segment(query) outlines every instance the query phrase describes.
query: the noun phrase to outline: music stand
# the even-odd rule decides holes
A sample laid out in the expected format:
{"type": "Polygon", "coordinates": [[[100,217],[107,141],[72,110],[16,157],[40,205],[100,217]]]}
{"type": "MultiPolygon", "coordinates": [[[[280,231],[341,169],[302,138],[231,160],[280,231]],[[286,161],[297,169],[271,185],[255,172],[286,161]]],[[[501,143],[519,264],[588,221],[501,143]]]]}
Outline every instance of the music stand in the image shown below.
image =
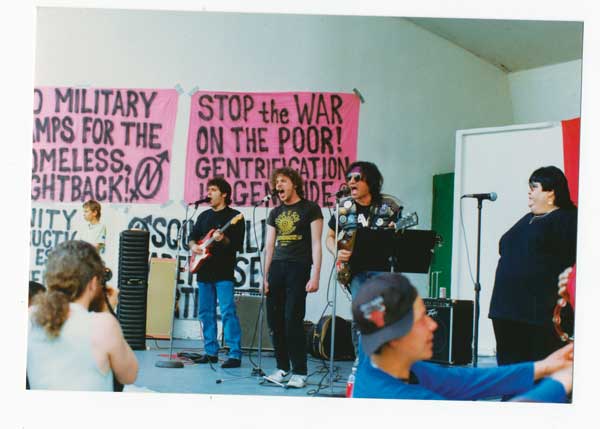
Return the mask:
{"type": "Polygon", "coordinates": [[[356,243],[353,255],[367,261],[371,267],[376,267],[371,271],[388,271],[406,273],[428,273],[431,262],[434,248],[437,238],[437,232],[426,230],[405,230],[397,233],[393,228],[379,229],[360,228],[356,232],[356,243]]]}
{"type": "Polygon", "coordinates": [[[412,273],[420,273],[424,274],[429,272],[433,254],[433,250],[439,237],[435,231],[427,230],[406,230],[400,234],[395,239],[396,243],[394,249],[396,252],[395,256],[398,264],[398,271],[412,273]]]}

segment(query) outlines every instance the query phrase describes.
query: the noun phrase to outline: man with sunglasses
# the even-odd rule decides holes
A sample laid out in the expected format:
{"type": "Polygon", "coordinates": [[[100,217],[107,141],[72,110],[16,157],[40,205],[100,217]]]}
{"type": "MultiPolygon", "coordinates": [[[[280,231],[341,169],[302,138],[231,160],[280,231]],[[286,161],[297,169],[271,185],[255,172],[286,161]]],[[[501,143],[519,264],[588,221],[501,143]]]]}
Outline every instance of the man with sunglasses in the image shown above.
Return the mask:
{"type": "MultiPolygon", "coordinates": [[[[382,194],[383,177],[374,163],[363,161],[357,161],[349,165],[346,176],[346,183],[350,190],[350,195],[340,200],[339,207],[339,214],[334,214],[329,221],[326,245],[331,254],[335,256],[337,251],[336,267],[340,270],[349,267],[350,280],[347,286],[354,300],[364,282],[368,279],[381,272],[390,271],[390,261],[388,255],[381,251],[376,240],[363,240],[351,249],[336,249],[336,220],[338,224],[338,238],[347,239],[362,230],[375,230],[393,226],[401,209],[393,199],[382,194]]],[[[352,321],[352,336],[355,352],[358,358],[358,331],[355,321],[352,321]]]]}

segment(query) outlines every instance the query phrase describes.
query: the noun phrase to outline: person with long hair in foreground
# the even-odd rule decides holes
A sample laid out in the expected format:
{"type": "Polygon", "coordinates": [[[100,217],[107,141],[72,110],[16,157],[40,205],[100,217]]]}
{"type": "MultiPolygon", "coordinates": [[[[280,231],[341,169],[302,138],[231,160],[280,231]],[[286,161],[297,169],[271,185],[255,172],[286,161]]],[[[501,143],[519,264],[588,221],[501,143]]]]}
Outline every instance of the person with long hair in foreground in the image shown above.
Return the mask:
{"type": "Polygon", "coordinates": [[[113,391],[113,375],[121,384],[133,384],[138,374],[138,363],[134,353],[125,340],[117,319],[109,312],[105,302],[105,267],[95,247],[85,241],[67,241],[58,245],[49,255],[45,275],[47,292],[36,296],[29,313],[27,365],[27,374],[31,389],[99,391],[113,391]]]}

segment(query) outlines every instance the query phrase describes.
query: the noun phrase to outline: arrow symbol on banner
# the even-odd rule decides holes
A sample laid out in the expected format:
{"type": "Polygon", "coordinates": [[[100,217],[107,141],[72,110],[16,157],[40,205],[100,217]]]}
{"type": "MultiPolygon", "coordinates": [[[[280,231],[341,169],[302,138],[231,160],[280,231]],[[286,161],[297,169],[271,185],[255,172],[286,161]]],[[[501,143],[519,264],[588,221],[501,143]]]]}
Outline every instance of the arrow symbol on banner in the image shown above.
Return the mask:
{"type": "Polygon", "coordinates": [[[167,149],[154,157],[150,156],[142,159],[136,169],[134,176],[135,187],[132,191],[132,200],[135,194],[136,198],[142,197],[146,199],[152,199],[158,192],[162,184],[163,177],[162,164],[165,162],[169,162],[169,155],[167,149]]]}

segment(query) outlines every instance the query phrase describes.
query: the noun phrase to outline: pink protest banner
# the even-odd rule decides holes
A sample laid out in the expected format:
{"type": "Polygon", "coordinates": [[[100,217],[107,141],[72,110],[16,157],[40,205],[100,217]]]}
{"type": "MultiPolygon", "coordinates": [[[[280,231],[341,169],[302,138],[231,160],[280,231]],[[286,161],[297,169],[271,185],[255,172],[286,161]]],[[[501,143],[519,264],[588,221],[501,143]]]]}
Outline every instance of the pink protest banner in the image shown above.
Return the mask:
{"type": "Polygon", "coordinates": [[[168,200],[168,191],[171,154],[178,97],[177,91],[169,89],[117,89],[58,87],[36,87],[34,93],[32,186],[31,196],[33,201],[79,202],[92,199],[102,202],[119,203],[161,203],[168,200]]]}
{"type": "Polygon", "coordinates": [[[199,91],[192,96],[186,162],[185,200],[189,203],[205,197],[208,180],[215,176],[224,176],[232,186],[232,201],[235,206],[248,206],[256,204],[270,191],[269,180],[272,170],[287,166],[298,170],[305,182],[305,197],[326,208],[334,204],[333,196],[343,182],[346,167],[356,159],[359,107],[359,100],[356,95],[347,93],[311,93],[307,92],[259,93],[217,92],[199,91]]]}

